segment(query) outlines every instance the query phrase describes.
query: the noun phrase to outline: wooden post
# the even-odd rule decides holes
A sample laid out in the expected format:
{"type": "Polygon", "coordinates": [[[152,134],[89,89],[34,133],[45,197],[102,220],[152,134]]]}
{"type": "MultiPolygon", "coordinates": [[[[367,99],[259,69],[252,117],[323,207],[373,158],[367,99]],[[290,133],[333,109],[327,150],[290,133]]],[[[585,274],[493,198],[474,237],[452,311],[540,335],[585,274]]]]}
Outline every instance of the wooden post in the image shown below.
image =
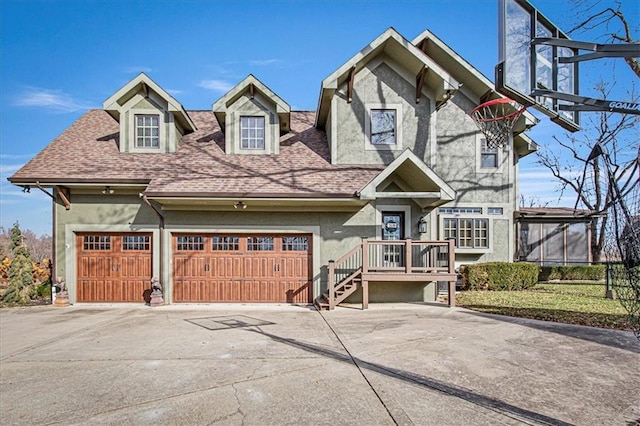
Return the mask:
{"type": "Polygon", "coordinates": [[[448,286],[448,306],[451,307],[455,307],[456,303],[455,300],[455,286],[456,282],[454,281],[449,281],[448,286]]]}
{"type": "MultiPolygon", "coordinates": [[[[455,274],[455,242],[452,238],[448,242],[448,258],[449,262],[448,269],[449,274],[455,274]]],[[[448,290],[448,303],[449,307],[455,307],[455,281],[449,281],[448,290]]]]}
{"type": "Polygon", "coordinates": [[[369,299],[369,292],[368,281],[362,281],[362,308],[363,310],[368,309],[369,299]]]}
{"type": "Polygon", "coordinates": [[[451,273],[455,273],[455,242],[452,238],[448,242],[448,272],[451,273]]]}
{"type": "Polygon", "coordinates": [[[369,269],[369,253],[368,238],[364,238],[362,242],[361,249],[362,247],[362,269],[363,273],[367,273],[369,269]]]}
{"type": "Polygon", "coordinates": [[[329,306],[329,310],[333,310],[335,307],[335,297],[334,293],[335,289],[335,260],[329,260],[328,265],[328,290],[329,306]]]}
{"type": "Polygon", "coordinates": [[[409,238],[405,240],[405,273],[407,274],[411,274],[412,272],[412,256],[411,258],[412,250],[412,240],[409,238]]]}

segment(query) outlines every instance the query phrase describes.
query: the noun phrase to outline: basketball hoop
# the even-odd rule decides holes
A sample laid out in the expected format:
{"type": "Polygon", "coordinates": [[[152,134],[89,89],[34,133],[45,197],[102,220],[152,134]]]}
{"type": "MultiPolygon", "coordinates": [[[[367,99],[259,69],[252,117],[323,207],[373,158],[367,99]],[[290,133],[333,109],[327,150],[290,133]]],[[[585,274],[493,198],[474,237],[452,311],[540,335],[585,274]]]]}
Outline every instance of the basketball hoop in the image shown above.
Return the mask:
{"type": "Polygon", "coordinates": [[[499,98],[478,105],[471,113],[472,118],[485,136],[488,148],[493,149],[505,146],[508,142],[509,133],[511,132],[517,120],[526,109],[526,107],[515,101],[507,98],[499,98]]]}

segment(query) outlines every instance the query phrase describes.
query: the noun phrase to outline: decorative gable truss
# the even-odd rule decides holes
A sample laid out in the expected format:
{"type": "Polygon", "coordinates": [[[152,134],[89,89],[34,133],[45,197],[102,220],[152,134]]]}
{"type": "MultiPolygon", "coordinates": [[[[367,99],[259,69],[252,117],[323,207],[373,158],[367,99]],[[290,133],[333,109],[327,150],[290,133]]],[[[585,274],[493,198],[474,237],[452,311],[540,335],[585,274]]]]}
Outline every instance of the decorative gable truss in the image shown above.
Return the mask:
{"type": "Polygon", "coordinates": [[[394,28],[389,28],[329,76],[323,80],[321,93],[319,98],[316,125],[323,129],[330,114],[330,104],[335,94],[346,88],[346,93],[341,94],[346,98],[347,102],[351,102],[353,98],[354,82],[358,73],[367,67],[370,62],[378,57],[385,57],[398,64],[402,64],[405,72],[412,77],[407,77],[415,87],[415,102],[420,103],[426,90],[432,91],[437,102],[442,102],[449,98],[453,92],[458,89],[459,83],[442,68],[402,36],[394,28]]]}
{"type": "Polygon", "coordinates": [[[197,130],[195,125],[181,104],[145,74],[141,73],[106,100],[103,104],[103,108],[120,123],[119,152],[152,152],[163,153],[176,151],[178,143],[182,136],[193,132],[197,130]]]}
{"type": "Polygon", "coordinates": [[[290,106],[253,75],[249,75],[212,105],[214,114],[225,136],[225,153],[230,154],[279,154],[279,137],[290,131],[290,106]]]}
{"type": "Polygon", "coordinates": [[[423,209],[433,208],[455,200],[456,192],[411,151],[407,149],[364,187],[360,192],[360,199],[365,200],[388,199],[411,199],[423,209]]]}

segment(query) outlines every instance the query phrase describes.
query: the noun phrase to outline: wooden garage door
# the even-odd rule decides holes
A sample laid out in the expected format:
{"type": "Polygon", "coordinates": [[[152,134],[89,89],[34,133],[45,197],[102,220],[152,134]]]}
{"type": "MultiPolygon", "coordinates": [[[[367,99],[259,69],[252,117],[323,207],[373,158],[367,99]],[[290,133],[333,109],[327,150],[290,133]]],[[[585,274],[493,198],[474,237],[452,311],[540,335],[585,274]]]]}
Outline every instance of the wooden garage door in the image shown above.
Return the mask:
{"type": "Polygon", "coordinates": [[[144,302],[144,292],[149,290],[152,271],[152,253],[151,234],[133,233],[78,233],[76,237],[77,257],[77,302],[144,302]]]}
{"type": "Polygon", "coordinates": [[[312,298],[311,285],[311,235],[289,235],[173,234],[173,279],[174,285],[173,298],[174,302],[265,302],[310,303],[312,298]]]}

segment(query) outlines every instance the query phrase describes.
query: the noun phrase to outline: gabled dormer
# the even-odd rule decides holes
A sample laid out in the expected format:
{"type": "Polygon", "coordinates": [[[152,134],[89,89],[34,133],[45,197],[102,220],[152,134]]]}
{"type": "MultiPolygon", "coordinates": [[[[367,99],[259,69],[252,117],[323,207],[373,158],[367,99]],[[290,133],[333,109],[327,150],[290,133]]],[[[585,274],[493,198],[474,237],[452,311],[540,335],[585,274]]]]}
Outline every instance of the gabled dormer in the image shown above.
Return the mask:
{"type": "Polygon", "coordinates": [[[391,27],[322,81],[315,126],[326,131],[333,164],[378,163],[388,164],[408,147],[425,160],[431,153],[432,117],[436,108],[447,100],[459,87],[459,82],[391,27]]]}
{"type": "Polygon", "coordinates": [[[106,100],[103,104],[103,108],[120,123],[119,147],[121,152],[142,153],[156,153],[175,152],[179,141],[182,136],[195,131],[196,127],[181,104],[145,74],[141,73],[106,100]]]}
{"type": "Polygon", "coordinates": [[[225,153],[230,154],[279,154],[279,137],[290,130],[290,106],[266,86],[253,76],[249,75],[212,105],[214,114],[225,136],[225,153]]]}

